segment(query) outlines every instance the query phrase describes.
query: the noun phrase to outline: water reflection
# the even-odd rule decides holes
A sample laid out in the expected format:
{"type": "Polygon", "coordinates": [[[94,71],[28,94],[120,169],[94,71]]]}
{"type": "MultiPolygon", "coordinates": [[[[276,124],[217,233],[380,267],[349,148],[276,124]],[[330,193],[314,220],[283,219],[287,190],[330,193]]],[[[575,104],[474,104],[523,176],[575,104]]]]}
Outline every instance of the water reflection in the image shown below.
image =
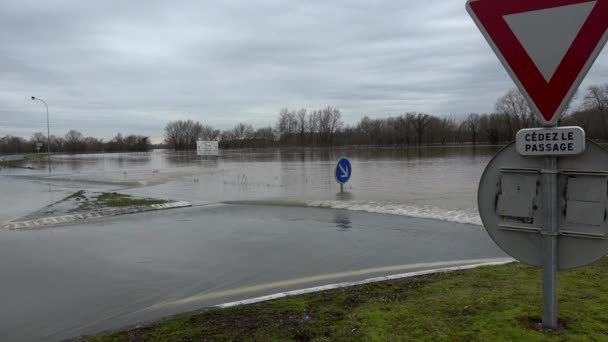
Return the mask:
{"type": "MultiPolygon", "coordinates": [[[[329,162],[337,160],[341,157],[347,157],[354,160],[375,161],[389,161],[402,160],[458,158],[466,157],[474,159],[480,156],[490,156],[497,152],[500,146],[433,146],[431,147],[350,147],[328,148],[282,148],[227,150],[221,152],[221,157],[216,159],[205,159],[197,156],[195,151],[183,151],[157,150],[149,152],[80,154],[53,155],[53,161],[58,171],[76,172],[86,170],[92,170],[107,171],[129,169],[156,169],[193,166],[197,164],[206,167],[211,167],[219,165],[223,162],[268,162],[291,163],[329,162]]],[[[18,162],[14,164],[21,166],[31,166],[37,169],[44,169],[46,160],[18,162]]]]}
{"type": "Polygon", "coordinates": [[[344,186],[345,190],[344,192],[338,192],[336,195],[336,199],[342,201],[349,201],[354,199],[354,194],[351,192],[347,191],[347,188],[349,188],[348,184],[347,184],[344,186]]]}
{"type": "Polygon", "coordinates": [[[352,227],[351,224],[352,224],[351,219],[350,212],[347,210],[336,210],[335,212],[334,219],[333,223],[334,222],[339,231],[347,231],[352,227]]]}
{"type": "MultiPolygon", "coordinates": [[[[349,210],[336,210],[334,215],[334,222],[339,231],[348,231],[351,227],[351,218],[349,210]]],[[[354,194],[351,192],[345,191],[343,192],[338,192],[336,195],[336,200],[341,201],[350,201],[354,199],[354,194]]]]}

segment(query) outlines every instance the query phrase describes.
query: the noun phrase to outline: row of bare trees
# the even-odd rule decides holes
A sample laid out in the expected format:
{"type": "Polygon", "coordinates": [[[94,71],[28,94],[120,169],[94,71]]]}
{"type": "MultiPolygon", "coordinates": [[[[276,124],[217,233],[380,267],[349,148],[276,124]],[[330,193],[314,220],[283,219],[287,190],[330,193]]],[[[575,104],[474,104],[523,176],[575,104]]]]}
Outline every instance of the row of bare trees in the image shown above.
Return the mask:
{"type": "MultiPolygon", "coordinates": [[[[469,132],[469,142],[505,143],[513,140],[516,133],[519,129],[540,126],[535,121],[534,116],[525,99],[516,89],[512,89],[496,101],[495,113],[482,115],[472,114],[466,117],[463,122],[466,126],[465,130],[469,132]]],[[[559,120],[559,126],[580,126],[586,131],[587,137],[595,140],[608,141],[608,84],[598,86],[592,86],[587,89],[578,108],[568,107],[559,120]]]]}
{"type": "MultiPolygon", "coordinates": [[[[170,122],[165,129],[165,142],[175,149],[195,148],[196,139],[219,140],[222,147],[232,148],[279,146],[347,145],[362,145],[401,146],[435,144],[477,144],[481,143],[500,144],[512,141],[519,129],[538,126],[524,97],[517,89],[512,89],[496,100],[494,113],[484,114],[472,113],[461,118],[450,117],[439,117],[425,113],[411,112],[389,118],[373,118],[366,116],[353,126],[345,126],[339,109],[331,107],[315,110],[301,109],[297,110],[281,109],[274,127],[255,128],[248,123],[239,123],[233,128],[221,132],[212,128],[190,120],[170,122]],[[175,137],[182,136],[184,143],[175,137]],[[214,132],[209,134],[203,132],[214,132]]],[[[560,125],[578,125],[585,129],[588,137],[598,140],[608,140],[608,84],[588,88],[581,104],[576,110],[569,108],[560,119],[560,125]]]]}
{"type": "MultiPolygon", "coordinates": [[[[195,149],[197,140],[219,140],[223,148],[284,146],[351,145],[363,145],[402,146],[432,144],[482,143],[499,144],[512,141],[519,129],[538,126],[524,97],[515,89],[511,89],[497,100],[494,113],[486,114],[472,113],[460,119],[452,116],[440,118],[426,113],[411,112],[389,118],[376,118],[364,117],[353,126],[345,126],[339,109],[331,107],[313,110],[304,109],[292,110],[285,108],[281,109],[274,127],[255,128],[248,123],[239,123],[231,129],[220,131],[197,121],[187,120],[169,121],[164,130],[165,145],[177,150],[195,149]]],[[[576,110],[569,109],[560,120],[560,125],[576,125],[584,128],[589,138],[599,140],[608,140],[608,84],[588,87],[581,104],[576,110]]],[[[108,142],[92,137],[86,137],[78,130],[70,130],[63,136],[51,136],[50,147],[53,152],[141,151],[147,151],[152,147],[148,136],[118,134],[108,142]]],[[[37,132],[29,140],[13,136],[0,137],[0,154],[36,152],[36,143],[41,143],[46,151],[47,137],[41,132],[37,132]]]]}
{"type": "MultiPolygon", "coordinates": [[[[148,136],[134,135],[130,135],[124,136],[120,133],[110,140],[106,142],[101,139],[93,137],[86,137],[79,131],[71,129],[63,136],[50,135],[50,148],[51,152],[81,153],[88,152],[94,152],[147,151],[151,149],[151,143],[148,136]]],[[[37,146],[41,146],[40,152],[47,152],[47,136],[41,132],[35,132],[29,140],[21,137],[12,136],[8,135],[0,138],[0,154],[25,153],[32,153],[38,151],[37,146]]]]}
{"type": "Polygon", "coordinates": [[[169,122],[165,127],[164,138],[166,145],[176,150],[195,149],[197,140],[219,140],[223,148],[264,147],[282,145],[331,145],[343,126],[340,112],[337,108],[328,107],[323,109],[313,110],[301,109],[297,111],[292,111],[286,108],[280,111],[275,127],[264,127],[256,129],[251,125],[246,123],[239,123],[232,128],[221,132],[199,122],[190,120],[169,122]]]}
{"type": "Polygon", "coordinates": [[[321,109],[308,111],[307,109],[291,110],[284,108],[279,112],[279,117],[275,127],[278,142],[284,145],[333,144],[335,135],[343,128],[342,116],[340,110],[331,107],[321,109]]]}
{"type": "Polygon", "coordinates": [[[207,125],[204,125],[197,121],[187,120],[185,121],[180,120],[176,121],[170,122],[165,126],[164,138],[166,144],[177,150],[195,149],[197,140],[216,140],[219,136],[220,132],[207,125]]]}

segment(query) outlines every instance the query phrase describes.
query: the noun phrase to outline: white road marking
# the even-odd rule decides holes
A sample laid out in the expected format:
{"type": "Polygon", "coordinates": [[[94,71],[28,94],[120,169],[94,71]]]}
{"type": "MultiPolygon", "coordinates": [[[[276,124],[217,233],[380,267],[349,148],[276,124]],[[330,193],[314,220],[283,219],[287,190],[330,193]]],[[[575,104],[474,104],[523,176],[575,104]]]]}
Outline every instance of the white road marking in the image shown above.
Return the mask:
{"type": "Polygon", "coordinates": [[[81,214],[77,214],[43,218],[31,220],[10,222],[0,226],[0,228],[11,229],[17,229],[34,226],[35,227],[48,226],[80,220],[84,220],[118,215],[168,209],[188,207],[192,206],[190,203],[183,201],[173,202],[165,204],[135,207],[131,208],[105,208],[99,212],[89,212],[81,214]]]}
{"type": "MultiPolygon", "coordinates": [[[[354,271],[342,272],[293,279],[227,290],[207,293],[203,293],[168,302],[162,302],[147,308],[152,310],[188,304],[226,297],[239,295],[299,285],[309,283],[334,280],[350,277],[367,275],[377,273],[386,273],[424,268],[434,268],[434,269],[404,274],[398,274],[368,279],[356,282],[348,282],[317,287],[301,290],[280,293],[268,296],[260,297],[249,300],[240,301],[235,303],[248,303],[252,300],[259,302],[261,298],[273,299],[291,295],[315,292],[336,288],[350,286],[372,282],[396,279],[426,274],[446,272],[488,265],[496,265],[513,262],[513,259],[507,258],[493,258],[491,259],[478,259],[451,261],[421,263],[380,267],[354,271]],[[449,269],[444,267],[457,266],[449,269]]],[[[227,307],[228,304],[219,305],[219,307],[227,307]]]]}

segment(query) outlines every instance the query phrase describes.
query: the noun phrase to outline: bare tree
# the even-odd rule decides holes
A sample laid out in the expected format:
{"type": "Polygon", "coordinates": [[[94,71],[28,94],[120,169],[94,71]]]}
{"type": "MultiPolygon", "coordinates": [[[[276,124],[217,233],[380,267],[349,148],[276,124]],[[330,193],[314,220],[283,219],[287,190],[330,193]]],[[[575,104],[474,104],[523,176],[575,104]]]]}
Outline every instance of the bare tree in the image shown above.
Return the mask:
{"type": "Polygon", "coordinates": [[[67,132],[64,137],[65,141],[64,146],[64,150],[67,152],[80,152],[85,149],[82,148],[82,143],[84,139],[84,137],[82,133],[76,130],[73,129],[67,132]]]}
{"type": "Polygon", "coordinates": [[[479,132],[481,119],[479,114],[475,113],[470,113],[467,117],[465,121],[465,124],[470,134],[472,144],[476,145],[477,143],[477,139],[479,132]]]}
{"type": "Polygon", "coordinates": [[[248,147],[256,147],[267,146],[272,143],[273,138],[269,138],[267,134],[269,129],[271,137],[273,134],[271,128],[255,130],[252,125],[241,122],[234,127],[221,133],[220,143],[223,148],[230,148],[235,147],[239,148],[248,147]]]}
{"type": "Polygon", "coordinates": [[[237,140],[243,141],[249,139],[253,137],[254,130],[252,126],[252,125],[240,122],[233,129],[233,138],[237,140]]]}
{"type": "Polygon", "coordinates": [[[82,140],[81,145],[80,147],[79,145],[79,151],[93,152],[100,151],[104,151],[104,143],[102,139],[98,139],[94,137],[87,137],[82,140]]]}
{"type": "Polygon", "coordinates": [[[300,109],[297,113],[297,117],[298,129],[300,137],[300,143],[301,145],[305,145],[306,132],[307,126],[307,113],[306,109],[300,109]]]}
{"type": "Polygon", "coordinates": [[[600,119],[602,128],[602,134],[603,138],[608,137],[608,83],[602,85],[594,86],[589,87],[585,95],[583,105],[586,111],[592,111],[596,112],[600,119]]]}
{"type": "Polygon", "coordinates": [[[319,133],[321,134],[323,141],[327,144],[332,144],[335,133],[341,128],[343,124],[341,120],[341,112],[337,109],[330,107],[328,107],[320,111],[319,122],[319,133]]]}
{"type": "Polygon", "coordinates": [[[213,128],[213,127],[206,125],[201,125],[200,135],[199,135],[198,139],[207,141],[211,141],[215,140],[219,137],[220,133],[220,131],[213,128]]]}
{"type": "Polygon", "coordinates": [[[455,131],[456,127],[456,121],[454,117],[452,116],[447,116],[449,117],[445,117],[440,120],[439,131],[440,141],[442,145],[445,145],[450,139],[450,143],[453,138],[453,132],[455,131]]]}
{"type": "Polygon", "coordinates": [[[514,88],[498,99],[495,105],[495,108],[498,113],[503,114],[516,119],[517,129],[531,127],[533,122],[533,114],[526,100],[519,90],[514,88]]]}
{"type": "Polygon", "coordinates": [[[356,127],[361,138],[360,143],[363,142],[368,145],[372,145],[374,143],[373,136],[373,120],[368,117],[368,116],[364,116],[357,125],[356,127]]]}
{"type": "Polygon", "coordinates": [[[585,95],[583,104],[586,110],[595,110],[601,112],[606,112],[608,109],[608,82],[607,84],[601,85],[590,86],[587,91],[585,95]]]}
{"type": "Polygon", "coordinates": [[[425,131],[431,120],[432,116],[422,113],[413,114],[412,112],[413,116],[412,124],[416,132],[418,146],[422,144],[423,138],[425,131]]]}
{"type": "Polygon", "coordinates": [[[272,146],[274,142],[274,133],[272,127],[268,127],[264,128],[260,128],[256,130],[253,134],[253,138],[255,139],[256,143],[255,143],[257,147],[263,147],[272,146]]]}
{"type": "Polygon", "coordinates": [[[414,121],[416,115],[413,113],[406,113],[401,115],[399,120],[400,128],[403,139],[404,144],[409,146],[411,142],[410,140],[415,134],[414,121]]]}
{"type": "Polygon", "coordinates": [[[298,121],[295,112],[291,111],[284,107],[279,113],[279,118],[276,125],[276,129],[279,136],[279,140],[284,143],[293,142],[294,136],[298,129],[298,121]]]}
{"type": "Polygon", "coordinates": [[[479,134],[480,138],[478,140],[486,141],[492,144],[496,144],[500,141],[500,137],[501,115],[492,115],[484,114],[480,115],[479,126],[479,134]]]}
{"type": "Polygon", "coordinates": [[[308,128],[309,138],[310,144],[315,144],[315,134],[318,133],[320,117],[320,112],[318,111],[313,111],[308,115],[307,130],[308,128]]]}
{"type": "Polygon", "coordinates": [[[219,136],[219,131],[213,129],[212,127],[203,125],[197,121],[187,120],[185,121],[180,120],[176,121],[170,122],[165,126],[165,131],[164,136],[166,144],[172,146],[175,150],[196,149],[196,143],[199,139],[214,140],[219,136]]]}
{"type": "Polygon", "coordinates": [[[76,143],[80,142],[83,138],[83,137],[82,133],[76,130],[72,129],[73,130],[69,130],[67,134],[66,132],[65,139],[66,143],[76,143]]]}
{"type": "Polygon", "coordinates": [[[151,145],[149,138],[150,137],[138,135],[129,135],[125,137],[119,132],[117,135],[105,144],[106,151],[114,152],[123,151],[144,152],[150,150],[151,145]]]}
{"type": "Polygon", "coordinates": [[[181,150],[185,148],[182,143],[181,138],[180,126],[178,121],[168,122],[165,128],[164,139],[166,144],[173,147],[176,150],[181,150]]]}
{"type": "Polygon", "coordinates": [[[50,138],[50,143],[51,151],[56,152],[60,152],[64,150],[65,141],[62,137],[58,137],[54,135],[51,135],[50,138]]]}
{"type": "Polygon", "coordinates": [[[184,138],[186,145],[188,149],[196,149],[196,144],[202,134],[202,125],[199,121],[195,122],[191,120],[187,120],[186,122],[183,122],[183,130],[184,138]]]}
{"type": "Polygon", "coordinates": [[[35,144],[37,143],[41,143],[46,144],[47,140],[47,136],[43,133],[41,132],[37,132],[31,137],[30,141],[35,144]]]}

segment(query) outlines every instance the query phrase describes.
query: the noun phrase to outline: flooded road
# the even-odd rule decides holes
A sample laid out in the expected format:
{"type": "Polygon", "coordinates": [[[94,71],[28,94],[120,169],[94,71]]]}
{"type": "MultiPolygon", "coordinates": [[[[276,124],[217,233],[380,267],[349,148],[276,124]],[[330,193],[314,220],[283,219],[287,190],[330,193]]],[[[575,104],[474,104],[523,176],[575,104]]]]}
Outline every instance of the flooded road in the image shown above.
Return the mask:
{"type": "Polygon", "coordinates": [[[118,191],[135,195],[191,201],[193,208],[117,217],[77,224],[27,231],[0,230],[0,294],[3,304],[0,314],[0,341],[53,341],[117,328],[207,306],[295,289],[417,270],[474,263],[506,256],[494,244],[481,226],[476,207],[477,181],[497,147],[435,147],[426,149],[294,150],[230,151],[217,160],[203,160],[190,153],[167,152],[53,156],[53,173],[49,175],[44,161],[23,163],[18,166],[34,168],[2,168],[0,172],[1,204],[0,221],[6,222],[38,210],[79,190],[118,191]],[[349,157],[353,166],[352,178],[341,195],[333,175],[336,161],[342,156],[349,157]]]}
{"type": "Polygon", "coordinates": [[[85,188],[120,189],[132,194],[193,201],[200,203],[231,201],[272,201],[276,204],[283,204],[347,209],[444,220],[454,222],[480,224],[476,203],[477,183],[486,164],[499,147],[433,147],[417,149],[364,149],[346,150],[336,149],[228,151],[218,160],[201,159],[191,152],[158,151],[150,153],[67,155],[53,157],[53,175],[47,176],[44,161],[23,164],[37,169],[4,169],[0,171],[0,186],[8,181],[1,175],[14,175],[20,178],[32,178],[56,190],[85,188]],[[345,188],[349,196],[336,197],[339,187],[335,182],[333,173],[337,160],[342,156],[349,158],[353,165],[353,176],[345,188]]]}
{"type": "Polygon", "coordinates": [[[477,226],[395,216],[315,208],[221,205],[119,217],[100,222],[29,231],[0,231],[0,269],[3,275],[0,289],[3,304],[0,313],[0,335],[3,341],[53,341],[117,328],[221,303],[290,290],[416,270],[477,263],[482,259],[505,258],[484,231],[477,226]]]}

